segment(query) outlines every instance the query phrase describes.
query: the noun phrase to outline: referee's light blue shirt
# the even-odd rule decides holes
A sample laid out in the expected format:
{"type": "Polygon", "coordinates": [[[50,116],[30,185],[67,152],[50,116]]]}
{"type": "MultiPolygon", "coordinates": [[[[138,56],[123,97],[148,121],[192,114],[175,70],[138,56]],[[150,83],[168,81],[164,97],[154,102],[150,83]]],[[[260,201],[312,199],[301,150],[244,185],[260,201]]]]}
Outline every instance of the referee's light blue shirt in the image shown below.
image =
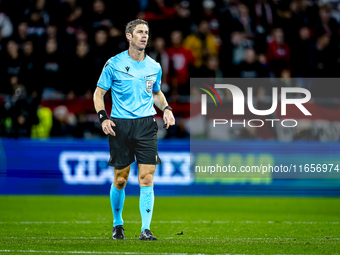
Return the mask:
{"type": "Polygon", "coordinates": [[[146,55],[143,61],[140,62],[133,60],[129,55],[127,50],[109,59],[105,65],[98,81],[97,86],[105,90],[111,89],[112,101],[112,106],[111,117],[125,119],[133,119],[156,115],[156,113],[153,104],[153,92],[157,92],[160,90],[162,71],[159,63],[158,63],[146,55]]]}

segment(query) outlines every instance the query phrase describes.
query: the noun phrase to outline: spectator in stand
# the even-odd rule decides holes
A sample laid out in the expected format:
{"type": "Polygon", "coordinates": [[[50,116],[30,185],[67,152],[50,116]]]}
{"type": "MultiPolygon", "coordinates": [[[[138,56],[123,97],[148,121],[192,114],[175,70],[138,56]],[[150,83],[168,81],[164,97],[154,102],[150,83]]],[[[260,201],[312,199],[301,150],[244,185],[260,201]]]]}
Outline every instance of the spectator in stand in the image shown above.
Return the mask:
{"type": "MultiPolygon", "coordinates": [[[[81,44],[79,43],[87,44],[85,45],[90,44],[91,39],[92,39],[88,34],[88,33],[83,27],[79,27],[74,35],[75,36],[70,36],[68,41],[65,42],[65,48],[64,48],[66,57],[67,56],[71,56],[71,59],[75,54],[77,45],[81,44]]],[[[88,47],[91,48],[91,45],[88,47]]]]}
{"type": "Polygon", "coordinates": [[[285,36],[285,42],[289,45],[293,44],[294,42],[292,38],[296,37],[298,33],[299,28],[303,26],[304,25],[299,13],[299,2],[295,0],[291,0],[293,1],[282,1],[278,4],[277,8],[277,12],[278,16],[277,21],[275,24],[276,29],[277,28],[281,28],[282,29],[285,36]]]}
{"type": "Polygon", "coordinates": [[[317,38],[317,39],[313,47],[310,55],[311,57],[311,72],[314,78],[315,77],[331,77],[333,76],[332,72],[333,70],[334,65],[335,66],[338,54],[334,54],[334,52],[330,44],[331,38],[329,34],[330,33],[323,33],[323,31],[321,31],[317,38]]]}
{"type": "Polygon", "coordinates": [[[35,3],[32,9],[35,11],[40,12],[44,22],[45,26],[50,23],[50,18],[49,14],[46,10],[46,0],[34,0],[35,3]]]}
{"type": "Polygon", "coordinates": [[[75,39],[76,43],[77,44],[81,42],[86,43],[88,43],[88,34],[83,28],[79,28],[76,33],[75,35],[75,39]]]}
{"type": "Polygon", "coordinates": [[[113,56],[117,54],[122,51],[126,50],[127,46],[127,41],[125,35],[122,31],[117,28],[113,26],[112,25],[109,29],[108,34],[108,42],[112,51],[113,56]]]}
{"type": "Polygon", "coordinates": [[[239,77],[244,78],[259,78],[266,77],[268,76],[265,71],[265,70],[259,62],[258,62],[256,53],[254,49],[249,48],[245,50],[245,54],[244,59],[238,66],[238,71],[239,77]]]}
{"type": "Polygon", "coordinates": [[[29,16],[30,16],[28,23],[28,35],[33,35],[38,37],[39,38],[44,34],[45,30],[45,25],[43,17],[41,12],[36,10],[32,12],[31,12],[29,16]]]}
{"type": "Polygon", "coordinates": [[[24,84],[19,83],[19,79],[18,76],[14,75],[12,76],[10,76],[9,81],[11,87],[11,91],[10,95],[14,96],[18,96],[20,92],[20,98],[22,99],[26,97],[27,95],[25,88],[23,85],[24,84]]]}
{"type": "Polygon", "coordinates": [[[97,76],[93,75],[92,68],[93,59],[90,55],[90,47],[87,43],[79,42],[76,47],[76,49],[68,60],[65,64],[65,68],[66,72],[65,77],[68,77],[67,81],[69,89],[74,92],[69,94],[70,96],[75,94],[75,95],[87,98],[92,98],[94,90],[93,84],[97,81],[97,76]]]}
{"type": "Polygon", "coordinates": [[[35,91],[37,91],[38,79],[40,71],[39,59],[39,55],[37,55],[35,50],[34,48],[34,44],[32,40],[29,40],[23,43],[23,52],[22,67],[20,73],[20,82],[22,82],[25,86],[28,94],[30,94],[35,91]]]}
{"type": "Polygon", "coordinates": [[[287,69],[283,69],[281,72],[280,76],[279,87],[281,86],[282,87],[291,87],[295,86],[293,84],[291,73],[291,71],[287,69]]]}
{"type": "Polygon", "coordinates": [[[322,31],[330,36],[331,41],[330,42],[331,46],[336,45],[338,48],[339,40],[339,25],[335,19],[331,17],[330,9],[329,8],[327,4],[324,4],[319,7],[319,11],[318,13],[319,19],[317,24],[316,25],[316,30],[318,31],[322,31]]]}
{"type": "Polygon", "coordinates": [[[305,26],[299,29],[299,36],[294,44],[291,45],[291,65],[292,73],[293,77],[311,77],[312,75],[310,66],[311,56],[310,58],[312,48],[313,46],[314,40],[312,37],[312,31],[307,27],[305,26]]]}
{"type": "Polygon", "coordinates": [[[192,28],[194,24],[192,20],[190,6],[190,2],[188,1],[182,1],[174,4],[174,8],[176,12],[176,13],[174,17],[171,22],[171,28],[172,31],[177,30],[181,31],[184,37],[188,36],[191,32],[191,28],[192,28]]]}
{"type": "Polygon", "coordinates": [[[249,14],[249,9],[247,5],[243,4],[239,4],[238,7],[238,11],[239,13],[236,19],[234,19],[234,21],[232,25],[234,31],[240,31],[245,33],[246,38],[251,39],[255,38],[254,37],[255,27],[255,23],[252,19],[249,14]]]}
{"type": "Polygon", "coordinates": [[[113,25],[112,20],[110,17],[110,13],[107,10],[105,2],[102,0],[96,0],[94,1],[93,2],[92,9],[92,13],[89,19],[88,18],[89,26],[90,28],[94,30],[95,30],[101,27],[105,27],[108,28],[112,26],[113,25]]]}
{"type": "MultiPolygon", "coordinates": [[[[42,38],[43,44],[44,44],[49,40],[53,40],[57,41],[59,52],[64,53],[66,49],[63,48],[64,42],[62,39],[62,36],[60,36],[60,32],[58,26],[54,24],[50,24],[46,27],[45,32],[42,38]]],[[[64,47],[66,48],[66,46],[64,47]]]]}
{"type": "Polygon", "coordinates": [[[138,19],[142,19],[148,21],[149,27],[150,27],[150,31],[152,31],[152,36],[155,37],[161,36],[162,37],[166,37],[169,35],[168,30],[163,28],[171,28],[173,24],[172,23],[173,19],[175,16],[176,12],[173,6],[168,6],[166,5],[164,0],[149,0],[149,4],[144,13],[138,13],[137,16],[138,19]]]}
{"type": "Polygon", "coordinates": [[[32,125],[31,132],[31,138],[49,138],[50,136],[51,131],[53,123],[53,116],[52,111],[49,107],[45,107],[40,105],[39,106],[37,110],[38,123],[34,125],[32,125]]]}
{"type": "Polygon", "coordinates": [[[29,36],[28,33],[28,23],[26,22],[20,22],[17,27],[17,29],[14,34],[13,36],[13,40],[17,43],[20,49],[22,49],[25,41],[29,39],[27,38],[30,37],[33,39],[33,36],[29,36]]]}
{"type": "Polygon", "coordinates": [[[25,87],[18,83],[18,77],[12,75],[11,79],[11,84],[13,88],[13,95],[9,103],[11,107],[7,110],[11,119],[11,126],[8,136],[11,137],[30,137],[32,124],[38,124],[37,112],[38,102],[32,98],[27,96],[26,92],[25,87]]]}
{"type": "Polygon", "coordinates": [[[168,79],[168,75],[169,69],[170,59],[169,55],[166,50],[166,46],[165,39],[161,37],[157,37],[154,41],[154,48],[148,55],[161,65],[162,69],[162,91],[165,95],[166,94],[170,91],[168,79]]]}
{"type": "Polygon", "coordinates": [[[63,81],[62,72],[62,57],[58,50],[58,45],[56,39],[50,39],[46,42],[45,49],[45,53],[43,57],[42,63],[41,84],[41,89],[44,89],[43,97],[44,99],[55,98],[59,98],[59,99],[63,98],[63,93],[67,93],[68,89],[63,81]]]}
{"type": "Polygon", "coordinates": [[[171,45],[167,51],[170,58],[169,76],[168,80],[170,84],[171,90],[171,100],[176,102],[179,98],[178,95],[189,95],[190,91],[189,79],[190,77],[190,71],[189,66],[194,64],[194,58],[191,52],[183,47],[182,44],[183,37],[181,31],[173,31],[171,34],[171,45]]]}
{"type": "Polygon", "coordinates": [[[276,18],[275,11],[268,1],[266,0],[257,0],[251,11],[251,16],[252,16],[254,20],[255,30],[255,48],[258,52],[262,53],[266,53],[267,47],[266,38],[269,32],[272,28],[274,23],[274,21],[276,18]]]}
{"type": "Polygon", "coordinates": [[[213,56],[209,56],[207,60],[202,67],[198,69],[195,76],[203,78],[223,78],[223,74],[219,66],[219,60],[218,58],[213,56]]]}
{"type": "Polygon", "coordinates": [[[225,45],[229,44],[230,36],[230,35],[232,31],[232,27],[229,25],[231,24],[233,20],[232,15],[229,8],[228,7],[228,0],[225,0],[224,3],[223,7],[221,7],[218,11],[217,15],[219,23],[219,33],[222,43],[222,47],[225,45]]]}
{"type": "Polygon", "coordinates": [[[238,10],[238,5],[240,4],[240,0],[225,0],[227,7],[229,10],[232,17],[233,18],[237,18],[239,13],[238,10]]]}
{"type": "MultiPolygon", "coordinates": [[[[340,4],[333,0],[288,0],[202,0],[198,1],[188,0],[129,0],[125,1],[91,0],[82,1],[78,0],[1,0],[0,23],[0,93],[5,93],[12,103],[14,129],[10,136],[28,136],[32,115],[26,113],[30,107],[30,102],[45,89],[44,98],[61,98],[92,97],[91,92],[108,57],[124,50],[127,43],[123,32],[125,24],[137,16],[148,20],[152,33],[149,38],[155,38],[154,43],[150,42],[153,47],[149,55],[161,64],[163,73],[162,88],[171,101],[175,102],[189,94],[189,77],[221,77],[221,69],[224,76],[251,78],[272,76],[281,77],[281,85],[288,86],[296,85],[289,82],[289,77],[337,77],[340,66],[339,36],[340,4]],[[165,50],[165,42],[171,42],[171,46],[165,50]],[[130,11],[122,16],[120,12],[127,9],[130,11]],[[182,34],[185,38],[184,49],[182,42],[182,34]],[[67,55],[67,62],[62,57],[67,55]],[[176,31],[171,34],[167,31],[176,31]],[[47,93],[54,90],[52,94],[47,93]]],[[[71,123],[68,127],[55,120],[56,126],[52,133],[65,136],[74,130],[71,123]]],[[[258,94],[258,101],[263,103],[267,102],[266,94],[271,93],[271,87],[266,85],[253,91],[258,94]]],[[[319,91],[309,82],[301,86],[312,89],[312,94],[327,97],[324,87],[319,91]]],[[[79,122],[84,124],[79,130],[84,129],[78,134],[71,134],[81,137],[85,133],[86,113],[79,113],[79,122]]],[[[227,90],[226,96],[231,99],[231,95],[227,90]]],[[[180,136],[175,131],[174,136],[180,136]]]]}
{"type": "Polygon", "coordinates": [[[102,69],[108,58],[109,57],[114,55],[114,53],[108,43],[108,33],[105,27],[102,27],[95,32],[94,39],[95,39],[92,51],[92,54],[94,58],[93,65],[93,72],[95,76],[99,77],[100,74],[102,69]]]}
{"type": "Polygon", "coordinates": [[[318,9],[316,5],[311,3],[309,0],[301,0],[300,3],[300,13],[302,16],[304,23],[308,25],[310,27],[314,27],[315,25],[316,20],[315,18],[317,15],[318,9]]]}
{"type": "Polygon", "coordinates": [[[215,37],[211,34],[209,26],[209,23],[205,20],[203,20],[199,23],[198,28],[198,32],[190,35],[189,36],[185,38],[183,45],[186,48],[191,51],[192,55],[193,55],[195,60],[194,65],[196,68],[200,68],[209,55],[217,57],[218,55],[218,46],[215,40],[215,37]]]}
{"type": "Polygon", "coordinates": [[[76,26],[81,24],[79,23],[84,21],[82,19],[81,21],[82,12],[82,8],[77,4],[77,0],[61,0],[56,7],[57,11],[53,11],[51,15],[52,17],[52,23],[58,24],[58,28],[62,31],[69,35],[73,35],[75,31],[76,26]]]}
{"type": "Polygon", "coordinates": [[[220,45],[221,44],[219,28],[219,21],[216,17],[215,12],[216,3],[212,0],[205,0],[202,2],[203,12],[203,19],[207,20],[209,22],[209,26],[212,34],[213,34],[218,45],[220,45]]]}
{"type": "Polygon", "coordinates": [[[257,33],[261,34],[268,33],[272,27],[274,23],[275,15],[275,11],[273,11],[272,7],[268,1],[266,0],[256,0],[253,11],[254,11],[254,15],[256,20],[256,29],[257,33]]]}
{"type": "Polygon", "coordinates": [[[9,17],[4,13],[0,11],[0,18],[1,38],[3,38],[3,39],[11,37],[13,33],[13,25],[9,17]]]}
{"type": "Polygon", "coordinates": [[[35,9],[40,11],[44,11],[44,10],[46,6],[46,0],[36,0],[35,3],[35,9]]]}
{"type": "Polygon", "coordinates": [[[235,67],[241,63],[244,59],[246,49],[255,47],[254,46],[254,42],[253,41],[246,38],[246,34],[244,32],[240,32],[236,31],[231,34],[231,47],[232,56],[231,61],[232,59],[233,68],[230,68],[231,73],[233,74],[235,67]]]}
{"type": "Polygon", "coordinates": [[[267,57],[268,61],[268,65],[272,76],[277,77],[279,77],[282,70],[285,69],[290,68],[289,62],[290,60],[290,50],[289,45],[285,43],[283,30],[281,28],[277,28],[272,31],[272,41],[268,45],[267,57]]]}
{"type": "Polygon", "coordinates": [[[50,39],[53,39],[58,41],[59,36],[58,35],[58,27],[55,25],[51,24],[47,26],[46,31],[46,41],[50,39]]]}
{"type": "Polygon", "coordinates": [[[74,137],[75,135],[76,124],[77,124],[75,115],[68,110],[66,106],[62,105],[60,105],[53,110],[53,124],[51,132],[51,136],[56,137],[74,137]]]}
{"type": "Polygon", "coordinates": [[[1,90],[2,93],[11,94],[12,90],[10,89],[9,82],[9,78],[13,76],[17,76],[20,74],[22,63],[22,58],[19,52],[18,45],[15,41],[11,40],[7,42],[6,49],[1,59],[0,66],[0,77],[2,81],[1,90]]]}
{"type": "Polygon", "coordinates": [[[144,19],[148,21],[159,20],[159,21],[173,18],[175,14],[175,8],[166,6],[165,1],[163,0],[150,0],[149,3],[148,7],[146,9],[145,13],[140,13],[136,16],[143,16],[144,19]]]}
{"type": "Polygon", "coordinates": [[[221,70],[223,71],[225,77],[226,76],[227,76],[229,72],[232,68],[232,47],[230,37],[231,39],[232,28],[230,25],[233,21],[232,15],[229,8],[229,2],[230,1],[227,0],[223,1],[223,5],[218,11],[217,18],[218,16],[219,24],[219,32],[222,45],[221,44],[219,58],[221,70]]]}
{"type": "Polygon", "coordinates": [[[82,15],[83,13],[83,8],[77,5],[77,1],[72,1],[72,4],[70,4],[69,14],[66,18],[66,34],[73,36],[77,31],[78,27],[82,25],[84,23],[84,19],[82,15]]]}
{"type": "Polygon", "coordinates": [[[295,30],[299,28],[304,25],[308,25],[304,22],[303,17],[301,11],[301,1],[295,0],[294,0],[290,2],[289,8],[291,13],[292,19],[292,21],[295,25],[295,30]]]}

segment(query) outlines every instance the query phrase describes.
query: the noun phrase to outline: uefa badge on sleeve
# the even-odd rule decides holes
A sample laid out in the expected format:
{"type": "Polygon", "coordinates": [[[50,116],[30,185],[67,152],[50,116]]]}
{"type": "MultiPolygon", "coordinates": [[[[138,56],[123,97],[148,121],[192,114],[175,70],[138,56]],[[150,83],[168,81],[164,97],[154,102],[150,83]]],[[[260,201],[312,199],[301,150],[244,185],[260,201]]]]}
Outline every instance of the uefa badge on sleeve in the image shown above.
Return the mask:
{"type": "Polygon", "coordinates": [[[155,80],[146,80],[146,89],[147,93],[150,93],[152,91],[153,85],[155,82],[155,80]]]}

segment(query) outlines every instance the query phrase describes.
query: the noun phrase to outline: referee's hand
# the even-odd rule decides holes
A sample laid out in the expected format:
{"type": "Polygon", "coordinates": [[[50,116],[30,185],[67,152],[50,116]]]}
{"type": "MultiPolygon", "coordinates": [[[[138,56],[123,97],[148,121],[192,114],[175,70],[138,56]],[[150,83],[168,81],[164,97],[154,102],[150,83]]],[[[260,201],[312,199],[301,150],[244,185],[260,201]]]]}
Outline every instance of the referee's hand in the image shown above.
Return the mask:
{"type": "Polygon", "coordinates": [[[116,136],[115,132],[113,131],[112,126],[116,126],[114,122],[111,120],[108,119],[102,122],[102,128],[103,132],[107,135],[109,134],[113,136],[116,136]]]}
{"type": "Polygon", "coordinates": [[[167,130],[168,129],[170,125],[171,126],[175,125],[175,119],[173,114],[171,110],[167,109],[164,112],[163,118],[165,125],[164,123],[164,128],[165,126],[167,130]]]}

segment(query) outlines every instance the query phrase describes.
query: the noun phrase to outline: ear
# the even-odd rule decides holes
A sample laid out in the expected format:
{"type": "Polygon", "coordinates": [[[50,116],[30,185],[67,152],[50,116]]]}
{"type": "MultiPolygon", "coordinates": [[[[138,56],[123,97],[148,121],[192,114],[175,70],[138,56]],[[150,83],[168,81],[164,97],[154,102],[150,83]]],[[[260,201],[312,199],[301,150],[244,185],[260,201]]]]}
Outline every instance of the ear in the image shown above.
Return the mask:
{"type": "Polygon", "coordinates": [[[126,37],[128,41],[131,41],[132,37],[131,33],[126,33],[126,37]]]}

